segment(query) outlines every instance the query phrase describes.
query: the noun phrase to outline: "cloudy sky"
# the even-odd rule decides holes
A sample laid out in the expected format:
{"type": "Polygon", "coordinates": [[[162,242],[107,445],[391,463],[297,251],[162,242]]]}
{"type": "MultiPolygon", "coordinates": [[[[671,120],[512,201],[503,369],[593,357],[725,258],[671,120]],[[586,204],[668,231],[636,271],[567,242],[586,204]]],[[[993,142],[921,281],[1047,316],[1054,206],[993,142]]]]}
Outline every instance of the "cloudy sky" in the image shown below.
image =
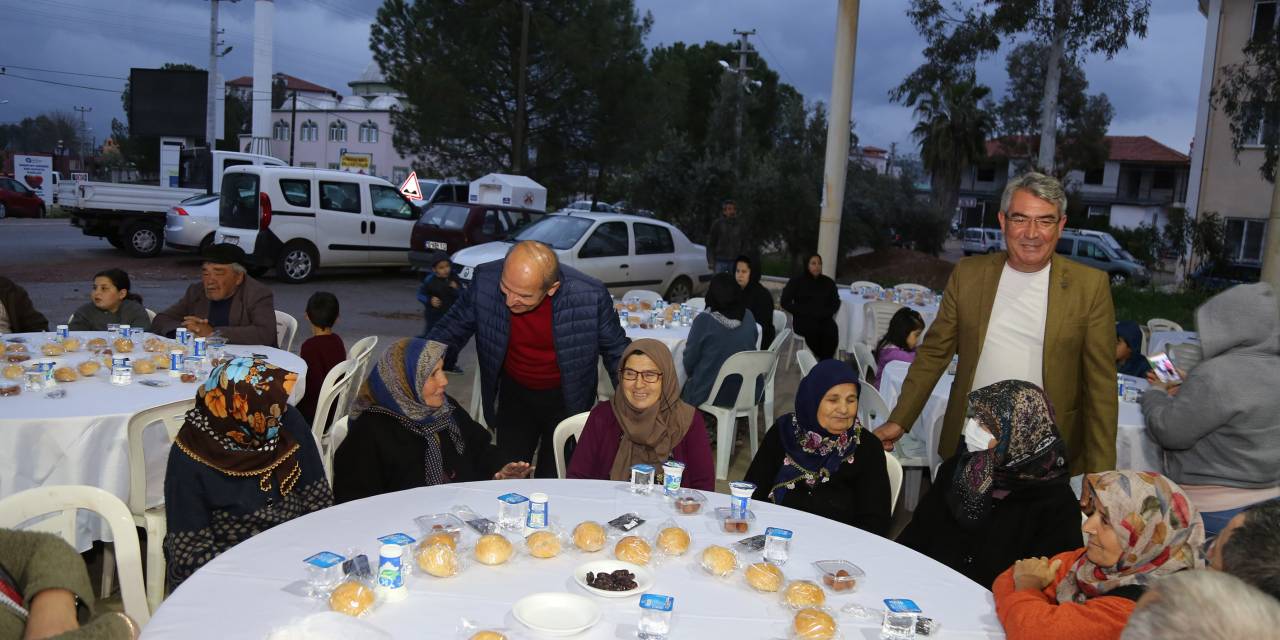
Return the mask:
{"type": "MultiPolygon", "coordinates": [[[[72,111],[75,106],[92,107],[85,120],[100,143],[113,117],[124,119],[118,95],[130,67],[157,67],[166,61],[208,66],[208,0],[0,0],[0,66],[7,67],[8,76],[0,78],[0,122],[12,122],[50,110],[72,111]]],[[[1107,92],[1116,111],[1111,134],[1148,135],[1185,154],[1191,142],[1206,21],[1190,1],[1155,0],[1147,39],[1137,41],[1111,61],[1093,57],[1084,61],[1092,92],[1107,92]]],[[[732,29],[757,29],[756,48],[769,64],[809,99],[826,101],[830,88],[836,0],[636,0],[640,10],[652,12],[655,22],[648,44],[732,40],[732,29]]],[[[277,0],[275,69],[349,94],[347,84],[369,64],[368,27],[380,2],[376,0],[277,0]]],[[[853,108],[857,132],[864,144],[916,149],[908,134],[913,122],[910,111],[887,100],[887,92],[920,63],[922,43],[902,11],[906,0],[863,0],[861,9],[853,108]]],[[[220,19],[231,53],[222,59],[220,70],[227,79],[251,73],[253,0],[222,1],[220,19]]],[[[980,67],[980,79],[1000,94],[1005,82],[1002,55],[980,67]]]]}

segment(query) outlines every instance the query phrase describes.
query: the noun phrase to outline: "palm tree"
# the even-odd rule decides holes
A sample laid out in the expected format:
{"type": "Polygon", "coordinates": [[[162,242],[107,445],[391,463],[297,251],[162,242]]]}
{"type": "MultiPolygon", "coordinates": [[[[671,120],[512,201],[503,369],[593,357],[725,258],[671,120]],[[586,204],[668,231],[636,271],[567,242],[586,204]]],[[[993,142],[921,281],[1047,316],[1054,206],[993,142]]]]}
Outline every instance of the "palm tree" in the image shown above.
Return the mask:
{"type": "Polygon", "coordinates": [[[934,85],[926,94],[909,96],[908,107],[914,103],[917,123],[911,134],[920,144],[920,157],[925,169],[929,171],[933,202],[941,211],[950,212],[955,210],[963,170],[986,157],[985,142],[994,126],[988,87],[977,83],[973,76],[956,80],[945,80],[934,85]]]}

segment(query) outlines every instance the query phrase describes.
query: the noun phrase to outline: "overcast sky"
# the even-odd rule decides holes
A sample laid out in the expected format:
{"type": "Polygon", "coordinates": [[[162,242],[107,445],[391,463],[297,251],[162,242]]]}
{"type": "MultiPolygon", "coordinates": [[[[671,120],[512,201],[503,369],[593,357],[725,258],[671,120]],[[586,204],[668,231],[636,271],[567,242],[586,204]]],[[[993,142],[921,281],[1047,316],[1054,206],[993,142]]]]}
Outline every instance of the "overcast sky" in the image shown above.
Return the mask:
{"type": "MultiPolygon", "coordinates": [[[[209,3],[205,0],[0,0],[0,66],[7,66],[10,77],[0,76],[0,121],[12,122],[50,110],[73,112],[74,105],[92,107],[85,120],[100,144],[113,118],[124,118],[118,94],[131,67],[157,67],[166,62],[184,62],[207,67],[209,3]],[[107,89],[102,91],[37,82],[13,76],[107,89]],[[57,71],[101,76],[67,75],[57,71]]],[[[1112,61],[1092,57],[1084,61],[1091,92],[1106,92],[1116,110],[1110,133],[1150,136],[1179,151],[1188,152],[1192,136],[1206,21],[1190,0],[1156,0],[1146,40],[1134,41],[1112,61]]],[[[653,13],[654,25],[648,45],[733,39],[732,29],[757,29],[754,41],[761,57],[809,99],[826,101],[830,90],[836,0],[636,0],[640,10],[653,13]]],[[[369,64],[368,33],[378,0],[278,0],[275,27],[275,69],[349,94],[348,84],[369,64]]],[[[922,43],[902,11],[906,0],[866,0],[862,1],[852,113],[862,143],[916,151],[909,134],[913,121],[911,111],[888,101],[887,92],[920,63],[922,43]]],[[[221,1],[220,20],[232,52],[222,59],[220,70],[227,79],[251,74],[253,0],[221,1]]],[[[1000,94],[1005,84],[1003,55],[980,66],[979,78],[1000,94]]]]}

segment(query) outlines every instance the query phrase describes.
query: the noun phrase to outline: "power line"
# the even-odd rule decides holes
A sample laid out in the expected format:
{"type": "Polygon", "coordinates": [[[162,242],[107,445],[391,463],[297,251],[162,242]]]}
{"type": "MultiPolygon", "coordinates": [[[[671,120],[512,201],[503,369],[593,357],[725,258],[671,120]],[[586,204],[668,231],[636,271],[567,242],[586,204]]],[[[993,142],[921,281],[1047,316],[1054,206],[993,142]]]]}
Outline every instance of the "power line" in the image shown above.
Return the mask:
{"type": "Polygon", "coordinates": [[[0,77],[9,77],[54,85],[83,89],[122,94],[124,90],[118,90],[66,83],[24,76],[8,73],[0,73],[0,77]]]}
{"type": "Polygon", "coordinates": [[[128,78],[123,77],[103,75],[83,73],[48,69],[28,67],[16,65],[6,65],[0,64],[0,69],[11,68],[29,71],[70,75],[117,80],[128,80],[128,78]]]}
{"type": "Polygon", "coordinates": [[[781,58],[773,52],[762,34],[758,34],[759,39],[765,50],[768,54],[770,58],[774,59],[779,70],[789,85],[795,87],[799,92],[800,88],[795,82],[783,66],[781,58]]]}

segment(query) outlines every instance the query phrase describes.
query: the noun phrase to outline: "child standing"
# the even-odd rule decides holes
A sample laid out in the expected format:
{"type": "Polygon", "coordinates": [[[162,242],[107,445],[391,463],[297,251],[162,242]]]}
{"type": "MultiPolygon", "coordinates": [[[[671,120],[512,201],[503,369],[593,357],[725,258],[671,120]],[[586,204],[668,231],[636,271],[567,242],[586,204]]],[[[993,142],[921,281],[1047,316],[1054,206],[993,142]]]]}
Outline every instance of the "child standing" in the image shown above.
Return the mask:
{"type": "MultiPolygon", "coordinates": [[[[451,260],[445,252],[437,252],[430,257],[431,269],[423,280],[417,294],[417,298],[424,306],[424,331],[420,337],[425,338],[433,325],[442,319],[458,297],[461,282],[451,273],[451,260]]],[[[445,372],[459,374],[463,371],[457,365],[457,351],[451,348],[445,356],[444,366],[445,372]]]]}
{"type": "Polygon", "coordinates": [[[305,313],[314,335],[303,343],[300,350],[300,355],[307,365],[306,389],[303,399],[296,406],[309,423],[313,423],[317,407],[318,397],[325,379],[332,368],[347,358],[344,342],[333,330],[339,315],[339,303],[335,296],[328,292],[316,292],[308,300],[305,313]]]}
{"type": "MultiPolygon", "coordinates": [[[[899,361],[910,363],[914,361],[915,351],[925,327],[922,316],[916,311],[904,306],[893,315],[886,333],[877,344],[874,353],[876,359],[877,371],[882,371],[888,362],[899,361]]],[[[878,391],[880,377],[877,373],[870,381],[878,391]]]]}

